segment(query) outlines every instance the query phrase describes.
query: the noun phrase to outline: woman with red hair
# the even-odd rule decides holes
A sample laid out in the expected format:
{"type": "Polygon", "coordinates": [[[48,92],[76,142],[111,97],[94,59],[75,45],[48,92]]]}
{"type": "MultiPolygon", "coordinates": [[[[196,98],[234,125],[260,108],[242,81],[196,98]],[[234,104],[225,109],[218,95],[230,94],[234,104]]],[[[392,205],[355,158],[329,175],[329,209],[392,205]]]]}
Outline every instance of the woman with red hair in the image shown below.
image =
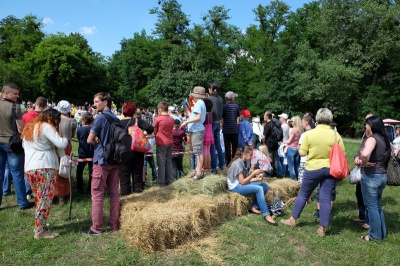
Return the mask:
{"type": "MultiPolygon", "coordinates": [[[[119,168],[120,186],[121,196],[128,195],[132,193],[132,191],[135,193],[141,193],[144,189],[143,173],[144,163],[144,153],[140,152],[132,151],[131,162],[127,164],[121,164],[119,168]],[[133,181],[133,191],[131,185],[131,174],[133,181]]],[[[136,112],[137,110],[136,106],[134,102],[127,102],[123,105],[122,110],[124,118],[121,122],[123,127],[128,131],[128,128],[136,124],[140,129],[145,131],[149,134],[153,134],[154,130],[153,126],[141,119],[141,114],[136,112]]]]}
{"type": "Polygon", "coordinates": [[[54,109],[48,109],[35,118],[25,126],[21,136],[23,140],[23,145],[25,152],[25,174],[31,186],[33,191],[37,196],[35,200],[36,205],[34,238],[53,238],[59,235],[56,233],[44,232],[44,229],[48,227],[47,221],[50,211],[50,207],[54,196],[55,188],[55,182],[59,165],[57,152],[62,155],[68,143],[68,139],[60,136],[58,132],[60,120],[60,113],[54,109]]]}

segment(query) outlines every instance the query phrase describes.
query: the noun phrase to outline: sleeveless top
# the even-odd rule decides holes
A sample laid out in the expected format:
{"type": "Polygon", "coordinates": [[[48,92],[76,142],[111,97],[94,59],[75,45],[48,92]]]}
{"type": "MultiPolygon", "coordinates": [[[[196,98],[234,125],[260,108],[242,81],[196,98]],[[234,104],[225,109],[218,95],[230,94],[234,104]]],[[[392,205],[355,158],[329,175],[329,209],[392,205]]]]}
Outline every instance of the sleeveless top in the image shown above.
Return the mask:
{"type": "Polygon", "coordinates": [[[370,162],[376,164],[372,167],[364,167],[365,174],[386,174],[387,164],[388,166],[388,160],[390,156],[391,148],[386,146],[385,140],[382,136],[377,134],[373,134],[373,135],[369,137],[373,137],[376,141],[376,145],[374,149],[371,154],[369,161],[370,162]]]}

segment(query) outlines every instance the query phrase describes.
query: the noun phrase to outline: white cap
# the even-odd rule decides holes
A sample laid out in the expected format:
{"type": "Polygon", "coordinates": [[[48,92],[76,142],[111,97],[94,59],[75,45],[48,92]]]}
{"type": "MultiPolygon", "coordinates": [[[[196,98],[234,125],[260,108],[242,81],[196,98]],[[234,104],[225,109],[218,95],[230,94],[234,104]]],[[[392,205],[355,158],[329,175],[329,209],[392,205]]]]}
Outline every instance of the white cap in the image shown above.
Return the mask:
{"type": "Polygon", "coordinates": [[[169,105],[168,110],[172,112],[175,111],[175,107],[174,106],[170,106],[169,105]]]}
{"type": "Polygon", "coordinates": [[[277,116],[284,118],[286,121],[288,119],[288,115],[285,113],[283,113],[277,116]]]}

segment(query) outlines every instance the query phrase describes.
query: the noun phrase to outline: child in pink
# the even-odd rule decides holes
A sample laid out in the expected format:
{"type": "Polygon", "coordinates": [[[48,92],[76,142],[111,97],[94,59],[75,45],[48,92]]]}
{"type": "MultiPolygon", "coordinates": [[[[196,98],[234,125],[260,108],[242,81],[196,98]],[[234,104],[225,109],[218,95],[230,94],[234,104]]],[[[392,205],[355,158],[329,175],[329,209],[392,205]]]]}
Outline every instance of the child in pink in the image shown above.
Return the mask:
{"type": "Polygon", "coordinates": [[[214,137],[212,129],[212,126],[213,120],[211,111],[213,106],[212,100],[206,99],[202,100],[204,101],[206,108],[206,117],[204,123],[203,123],[205,130],[203,142],[203,155],[204,159],[203,164],[203,169],[207,171],[209,171],[211,167],[211,158],[210,147],[214,142],[214,137]]]}

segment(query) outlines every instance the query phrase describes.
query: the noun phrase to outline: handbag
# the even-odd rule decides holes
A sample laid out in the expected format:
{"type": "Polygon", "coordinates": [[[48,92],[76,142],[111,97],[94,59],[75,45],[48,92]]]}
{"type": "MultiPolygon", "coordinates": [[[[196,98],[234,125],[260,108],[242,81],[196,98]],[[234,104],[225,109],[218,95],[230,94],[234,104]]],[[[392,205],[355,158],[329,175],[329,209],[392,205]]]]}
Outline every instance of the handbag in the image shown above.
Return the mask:
{"type": "Polygon", "coordinates": [[[13,134],[9,141],[9,146],[12,151],[16,153],[23,153],[24,151],[22,144],[22,140],[16,126],[16,105],[17,104],[13,103],[12,108],[12,115],[11,122],[13,126],[13,134]]]}
{"type": "Polygon", "coordinates": [[[399,186],[400,184],[400,167],[395,156],[391,155],[389,160],[387,170],[387,185],[390,186],[399,186]]]}
{"type": "Polygon", "coordinates": [[[151,149],[151,145],[141,129],[138,126],[138,119],[136,119],[135,125],[129,127],[128,130],[128,134],[131,135],[132,139],[131,149],[132,151],[141,152],[147,152],[151,149]]]}
{"type": "Polygon", "coordinates": [[[343,152],[337,140],[336,136],[336,132],[334,132],[335,134],[335,141],[330,151],[330,175],[339,180],[346,178],[350,171],[345,154],[343,152]]]}
{"type": "Polygon", "coordinates": [[[61,155],[59,166],[59,176],[63,177],[64,178],[69,179],[71,175],[71,170],[70,157],[67,155],[63,155],[62,157],[61,155]]]}
{"type": "Polygon", "coordinates": [[[361,180],[361,168],[359,166],[355,166],[351,171],[349,175],[349,183],[352,184],[356,184],[360,182],[361,180]]]}

